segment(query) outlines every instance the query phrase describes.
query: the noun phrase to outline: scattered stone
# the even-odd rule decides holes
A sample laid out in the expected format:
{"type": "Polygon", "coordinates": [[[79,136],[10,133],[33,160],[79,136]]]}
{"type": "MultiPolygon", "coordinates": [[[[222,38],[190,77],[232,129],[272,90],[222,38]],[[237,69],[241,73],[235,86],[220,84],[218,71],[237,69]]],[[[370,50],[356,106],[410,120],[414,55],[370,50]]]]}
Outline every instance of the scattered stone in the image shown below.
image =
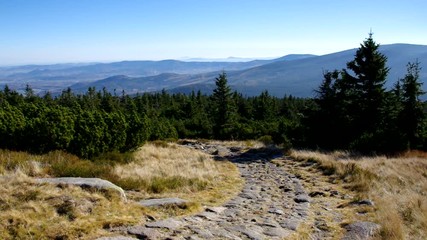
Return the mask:
{"type": "Polygon", "coordinates": [[[270,208],[268,212],[271,213],[273,213],[279,215],[283,215],[284,213],[284,211],[280,209],[276,208],[271,208],[271,210],[270,208]]]}
{"type": "Polygon", "coordinates": [[[281,227],[295,231],[296,231],[301,221],[300,219],[292,218],[293,219],[288,219],[284,221],[281,223],[280,224],[281,227]]]}
{"type": "Polygon", "coordinates": [[[201,239],[210,239],[214,238],[214,236],[211,232],[210,230],[206,229],[201,229],[197,227],[190,227],[191,230],[195,232],[195,233],[201,237],[201,239]]]}
{"type": "Polygon", "coordinates": [[[324,221],[326,220],[318,219],[315,222],[315,224],[316,228],[317,228],[323,231],[329,231],[329,228],[326,222],[324,221]]]}
{"type": "Polygon", "coordinates": [[[79,186],[83,188],[88,188],[104,189],[108,190],[110,189],[116,191],[124,201],[127,201],[126,196],[124,190],[120,187],[106,180],[105,180],[98,178],[91,178],[69,177],[61,177],[59,178],[40,178],[36,179],[36,182],[41,183],[61,184],[68,185],[74,185],[79,186]]]}
{"type": "Polygon", "coordinates": [[[309,196],[305,194],[300,194],[298,195],[294,198],[294,201],[297,203],[302,203],[309,202],[309,196]]]}
{"type": "Polygon", "coordinates": [[[352,203],[352,204],[357,205],[361,205],[374,206],[374,202],[372,200],[368,199],[364,199],[364,200],[357,201],[352,203]]]}
{"type": "Polygon", "coordinates": [[[119,234],[119,236],[103,237],[95,239],[98,240],[135,240],[138,238],[134,238],[125,236],[120,236],[119,234]]]}
{"type": "Polygon", "coordinates": [[[264,233],[265,235],[273,237],[280,237],[278,238],[283,239],[287,237],[291,234],[291,232],[280,227],[267,227],[266,229],[265,227],[264,233]]]}
{"type": "Polygon", "coordinates": [[[380,228],[380,225],[370,222],[356,222],[346,226],[345,229],[348,231],[342,239],[343,240],[363,239],[367,239],[375,235],[380,228]]]}
{"type": "Polygon", "coordinates": [[[160,236],[160,234],[156,231],[153,229],[148,228],[144,226],[133,226],[128,229],[128,234],[134,235],[139,239],[158,239],[160,236]]]}
{"type": "Polygon", "coordinates": [[[310,197],[314,197],[321,196],[323,197],[327,195],[323,192],[319,191],[313,191],[315,192],[311,192],[309,195],[310,197]]]}
{"type": "MultiPolygon", "coordinates": [[[[186,142],[187,146],[196,149],[209,153],[215,153],[217,159],[231,159],[239,169],[242,176],[245,180],[245,184],[240,194],[221,207],[206,207],[204,212],[191,216],[187,216],[180,219],[175,218],[145,223],[145,225],[126,229],[123,233],[131,234],[142,239],[190,239],[194,240],[205,239],[266,239],[277,240],[286,238],[296,231],[299,225],[308,218],[310,202],[310,198],[304,188],[302,182],[308,180],[300,180],[280,167],[269,161],[273,155],[268,149],[259,149],[242,152],[244,149],[231,149],[225,146],[209,145],[198,142],[186,142]]],[[[170,201],[166,199],[149,199],[139,203],[145,206],[156,206],[164,204],[181,204],[181,201],[170,201]]]]}
{"type": "Polygon", "coordinates": [[[177,198],[161,198],[159,199],[154,199],[142,200],[138,203],[141,205],[147,207],[153,207],[169,205],[179,205],[187,203],[188,201],[183,199],[177,198]]]}
{"type": "Polygon", "coordinates": [[[208,212],[213,212],[219,214],[223,212],[228,208],[225,207],[208,207],[204,210],[208,212]]]}
{"type": "Polygon", "coordinates": [[[340,193],[336,190],[331,190],[330,192],[330,196],[338,196],[339,194],[340,193]]]}
{"type": "Polygon", "coordinates": [[[167,220],[155,221],[157,222],[146,223],[145,226],[149,228],[165,228],[170,230],[174,230],[177,229],[183,225],[183,222],[173,219],[165,219],[167,220]]]}
{"type": "Polygon", "coordinates": [[[218,217],[217,213],[212,212],[207,212],[207,211],[200,213],[194,216],[209,220],[214,220],[218,219],[218,217]]]}
{"type": "MultiPolygon", "coordinates": [[[[228,229],[231,231],[236,231],[241,233],[245,235],[252,240],[260,240],[264,239],[263,234],[253,229],[256,226],[251,226],[252,229],[249,228],[243,225],[239,225],[241,226],[235,226],[228,229]]],[[[260,230],[262,231],[263,229],[261,228],[260,230]]]]}

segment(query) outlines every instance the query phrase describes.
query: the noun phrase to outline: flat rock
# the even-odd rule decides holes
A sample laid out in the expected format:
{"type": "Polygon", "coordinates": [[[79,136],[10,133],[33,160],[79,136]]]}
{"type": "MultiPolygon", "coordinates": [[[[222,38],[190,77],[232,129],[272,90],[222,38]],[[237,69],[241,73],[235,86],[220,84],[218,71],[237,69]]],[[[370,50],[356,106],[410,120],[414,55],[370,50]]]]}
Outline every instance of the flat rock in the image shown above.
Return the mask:
{"type": "Polygon", "coordinates": [[[143,200],[139,201],[139,204],[146,207],[152,207],[168,205],[178,205],[182,204],[187,203],[187,200],[182,199],[178,198],[162,198],[158,199],[153,199],[143,200]]]}
{"type": "Polygon", "coordinates": [[[213,212],[209,212],[205,211],[205,212],[200,213],[196,215],[195,216],[209,220],[214,220],[218,219],[218,217],[217,213],[213,212]]]}
{"type": "Polygon", "coordinates": [[[82,187],[88,187],[100,189],[111,189],[119,193],[120,197],[125,201],[127,200],[126,197],[124,190],[120,187],[106,180],[105,180],[98,178],[90,178],[70,177],[62,177],[58,178],[40,178],[36,179],[36,182],[41,183],[62,184],[70,185],[74,185],[82,187]]]}
{"type": "Polygon", "coordinates": [[[297,203],[302,203],[309,202],[309,196],[305,194],[300,194],[298,195],[294,198],[294,201],[297,203]]]}
{"type": "Polygon", "coordinates": [[[364,200],[357,201],[352,203],[352,204],[357,205],[361,205],[374,206],[374,202],[372,200],[368,199],[364,199],[364,200]]]}
{"type": "Polygon", "coordinates": [[[225,207],[208,207],[204,210],[208,212],[213,212],[219,214],[223,212],[228,208],[225,207]]]}
{"type": "Polygon", "coordinates": [[[184,224],[180,221],[173,219],[165,219],[167,220],[155,221],[157,222],[146,223],[145,226],[149,228],[165,228],[170,230],[174,230],[177,229],[183,225],[184,224]]]}
{"type": "Polygon", "coordinates": [[[295,231],[296,231],[301,221],[300,219],[293,218],[291,219],[287,219],[280,223],[281,227],[295,231]]]}
{"type": "Polygon", "coordinates": [[[118,235],[120,236],[116,236],[104,237],[98,238],[95,240],[136,240],[139,238],[135,238],[124,236],[118,235]]]}
{"type": "Polygon", "coordinates": [[[291,233],[291,231],[283,229],[284,228],[278,227],[268,227],[264,229],[264,234],[268,236],[274,237],[278,237],[282,239],[288,237],[291,233]]]}
{"type": "Polygon", "coordinates": [[[134,235],[140,239],[146,239],[148,240],[153,239],[157,239],[161,236],[160,235],[158,232],[151,228],[148,228],[144,226],[133,226],[128,229],[128,234],[134,235]]]}
{"type": "Polygon", "coordinates": [[[356,222],[348,225],[344,228],[348,231],[342,239],[343,240],[365,239],[369,239],[371,237],[380,229],[380,225],[370,222],[356,222]]]}
{"type": "Polygon", "coordinates": [[[228,229],[231,231],[235,231],[245,235],[249,238],[253,240],[258,240],[265,239],[265,237],[259,232],[256,230],[263,230],[262,228],[258,229],[254,229],[255,226],[251,227],[249,227],[241,225],[242,226],[235,226],[228,229]]]}

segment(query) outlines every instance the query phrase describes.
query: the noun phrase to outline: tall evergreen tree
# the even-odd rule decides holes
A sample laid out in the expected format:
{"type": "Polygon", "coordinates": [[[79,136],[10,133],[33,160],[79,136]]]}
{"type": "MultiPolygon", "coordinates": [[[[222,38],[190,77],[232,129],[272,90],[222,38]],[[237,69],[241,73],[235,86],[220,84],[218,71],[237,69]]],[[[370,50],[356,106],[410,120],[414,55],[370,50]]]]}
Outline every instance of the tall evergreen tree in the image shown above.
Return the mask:
{"type": "Polygon", "coordinates": [[[232,137],[233,127],[234,122],[235,124],[235,116],[236,110],[234,105],[232,101],[232,94],[231,89],[228,85],[227,76],[225,72],[223,72],[217,77],[215,82],[216,86],[216,89],[214,89],[212,97],[213,101],[214,130],[214,137],[218,139],[224,139],[232,137]]]}
{"type": "Polygon", "coordinates": [[[364,133],[371,133],[377,129],[382,117],[386,91],[385,84],[389,69],[386,65],[387,61],[387,57],[383,54],[379,52],[379,45],[373,40],[372,31],[368,37],[360,46],[356,53],[354,60],[347,63],[347,68],[353,72],[354,76],[350,74],[347,70],[344,70],[344,80],[355,83],[356,101],[352,108],[358,115],[355,116],[356,119],[355,126],[360,131],[364,133]]]}
{"type": "Polygon", "coordinates": [[[423,104],[419,98],[425,93],[422,89],[422,82],[420,82],[419,75],[421,69],[419,65],[421,64],[417,60],[416,62],[407,64],[407,73],[401,81],[401,92],[402,104],[403,108],[401,114],[401,125],[400,127],[406,139],[408,148],[418,148],[421,143],[423,136],[421,136],[423,125],[425,121],[426,116],[423,108],[423,104]]]}

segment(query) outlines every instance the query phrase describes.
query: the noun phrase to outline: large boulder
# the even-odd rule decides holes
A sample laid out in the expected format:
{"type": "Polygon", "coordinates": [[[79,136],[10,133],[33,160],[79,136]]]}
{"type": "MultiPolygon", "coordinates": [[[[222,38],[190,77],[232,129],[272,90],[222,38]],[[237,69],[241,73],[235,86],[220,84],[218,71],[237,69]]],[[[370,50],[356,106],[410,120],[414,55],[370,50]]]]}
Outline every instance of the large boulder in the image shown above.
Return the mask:
{"type": "Polygon", "coordinates": [[[69,177],[61,177],[59,178],[39,178],[35,180],[39,183],[64,184],[69,185],[74,185],[82,187],[88,187],[92,188],[101,189],[113,190],[117,192],[124,201],[127,201],[126,196],[124,190],[120,187],[106,180],[105,180],[98,178],[91,178],[69,177]]]}

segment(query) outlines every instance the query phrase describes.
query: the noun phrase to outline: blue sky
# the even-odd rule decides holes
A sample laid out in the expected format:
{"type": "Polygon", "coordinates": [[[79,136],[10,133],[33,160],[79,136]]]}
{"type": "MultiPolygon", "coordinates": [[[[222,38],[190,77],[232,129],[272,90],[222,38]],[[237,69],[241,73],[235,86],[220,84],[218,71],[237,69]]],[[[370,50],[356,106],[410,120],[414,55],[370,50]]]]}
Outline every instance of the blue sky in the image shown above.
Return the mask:
{"type": "Polygon", "coordinates": [[[0,0],[0,65],[36,64],[74,62],[161,59],[201,58],[252,57],[277,57],[294,53],[324,54],[357,47],[367,36],[372,27],[374,38],[379,44],[406,43],[427,45],[427,1],[421,0],[292,0],[98,0],[0,0]]]}

